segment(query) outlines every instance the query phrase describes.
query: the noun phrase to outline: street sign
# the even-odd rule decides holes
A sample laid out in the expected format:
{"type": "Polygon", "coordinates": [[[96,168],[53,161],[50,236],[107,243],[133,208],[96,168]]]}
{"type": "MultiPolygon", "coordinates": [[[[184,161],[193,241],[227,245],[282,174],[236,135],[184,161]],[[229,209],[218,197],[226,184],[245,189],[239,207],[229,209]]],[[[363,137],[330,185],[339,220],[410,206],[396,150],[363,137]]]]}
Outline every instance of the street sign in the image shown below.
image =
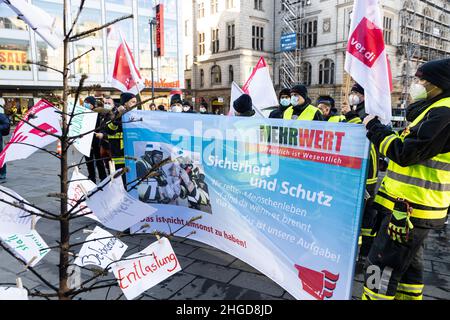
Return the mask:
{"type": "Polygon", "coordinates": [[[280,43],[280,48],[282,52],[284,52],[296,50],[297,46],[297,34],[295,33],[291,33],[289,34],[285,34],[281,36],[280,43]]]}

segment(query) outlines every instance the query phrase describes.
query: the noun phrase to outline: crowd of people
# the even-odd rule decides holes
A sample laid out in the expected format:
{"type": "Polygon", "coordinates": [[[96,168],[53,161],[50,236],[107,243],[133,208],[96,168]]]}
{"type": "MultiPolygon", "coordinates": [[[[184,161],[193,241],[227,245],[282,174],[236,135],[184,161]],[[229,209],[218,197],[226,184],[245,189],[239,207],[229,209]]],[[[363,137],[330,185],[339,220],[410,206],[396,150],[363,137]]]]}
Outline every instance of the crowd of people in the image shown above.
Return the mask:
{"type": "MultiPolygon", "coordinates": [[[[365,282],[363,299],[376,300],[422,300],[424,287],[423,270],[423,244],[430,230],[443,228],[448,216],[450,201],[450,58],[428,62],[417,68],[415,83],[410,87],[411,103],[405,113],[410,126],[400,132],[394,132],[391,126],[382,125],[376,116],[366,114],[364,89],[357,83],[350,89],[348,100],[343,102],[340,115],[333,96],[321,95],[313,105],[306,86],[299,84],[281,90],[278,95],[279,105],[268,117],[288,120],[321,121],[360,124],[365,125],[368,138],[371,142],[368,177],[366,183],[366,196],[360,241],[360,260],[365,262],[365,282]],[[371,281],[371,272],[376,269],[386,276],[381,283],[374,285],[371,281]],[[387,173],[377,190],[380,170],[387,173]]],[[[85,158],[90,180],[95,183],[97,175],[101,181],[109,174],[108,162],[112,159],[117,170],[125,166],[125,160],[122,123],[122,115],[136,107],[137,97],[130,93],[123,93],[117,105],[109,96],[97,98],[91,96],[84,98],[84,106],[88,109],[99,113],[90,156],[85,158]]],[[[252,117],[256,114],[250,95],[244,94],[233,103],[235,116],[252,117]]],[[[173,95],[170,100],[169,111],[179,113],[196,113],[190,101],[182,99],[180,95],[173,95]]],[[[9,120],[0,113],[0,133],[4,136],[9,133],[9,120]]],[[[207,105],[204,101],[199,108],[199,114],[209,114],[207,105]]],[[[162,105],[157,106],[152,104],[150,110],[165,112],[166,108],[162,105]]],[[[5,177],[6,169],[5,165],[0,173],[0,181],[5,177]]]]}

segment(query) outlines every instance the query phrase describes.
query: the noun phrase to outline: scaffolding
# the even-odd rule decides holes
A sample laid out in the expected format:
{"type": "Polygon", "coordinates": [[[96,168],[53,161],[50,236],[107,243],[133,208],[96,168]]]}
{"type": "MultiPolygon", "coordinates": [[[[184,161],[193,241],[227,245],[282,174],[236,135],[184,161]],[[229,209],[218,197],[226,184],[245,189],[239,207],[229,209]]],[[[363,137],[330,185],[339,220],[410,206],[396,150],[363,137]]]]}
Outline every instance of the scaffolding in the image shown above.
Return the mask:
{"type": "Polygon", "coordinates": [[[402,67],[402,92],[401,94],[402,108],[408,107],[409,92],[409,88],[414,77],[413,72],[418,65],[424,62],[436,59],[447,57],[450,55],[450,45],[449,36],[450,30],[449,23],[450,13],[447,0],[434,1],[424,0],[406,0],[400,12],[399,54],[403,57],[404,63],[402,67]]]}
{"type": "Polygon", "coordinates": [[[310,5],[311,0],[282,0],[282,9],[280,17],[281,21],[281,36],[289,34],[296,34],[297,41],[297,45],[295,49],[288,51],[282,51],[280,61],[280,83],[282,87],[287,88],[291,87],[294,83],[303,83],[304,79],[302,78],[303,74],[301,67],[301,58],[303,47],[303,43],[302,39],[303,33],[303,22],[305,18],[305,7],[310,5]]]}

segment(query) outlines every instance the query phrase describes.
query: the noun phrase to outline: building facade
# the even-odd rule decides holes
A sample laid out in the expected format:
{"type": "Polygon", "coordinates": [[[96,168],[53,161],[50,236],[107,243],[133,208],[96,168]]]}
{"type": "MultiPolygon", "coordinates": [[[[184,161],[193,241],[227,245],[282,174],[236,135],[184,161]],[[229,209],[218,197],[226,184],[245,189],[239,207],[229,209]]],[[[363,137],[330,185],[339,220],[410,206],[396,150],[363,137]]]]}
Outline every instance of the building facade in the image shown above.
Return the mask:
{"type": "Polygon", "coordinates": [[[188,99],[192,98],[196,106],[203,101],[207,102],[212,112],[223,113],[228,112],[230,101],[230,88],[233,81],[242,86],[248,78],[259,59],[262,55],[273,71],[274,59],[274,1],[262,0],[249,1],[241,0],[190,0],[184,2],[183,14],[185,29],[184,35],[186,68],[185,75],[186,80],[185,95],[188,99]]]}
{"type": "MultiPolygon", "coordinates": [[[[349,78],[344,71],[346,48],[349,34],[351,13],[353,8],[353,0],[190,0],[184,2],[183,12],[186,71],[186,95],[193,98],[197,103],[203,99],[226,112],[229,105],[230,87],[233,80],[242,86],[250,74],[259,57],[263,56],[270,65],[276,90],[296,83],[304,83],[309,87],[310,95],[314,101],[320,94],[331,94],[340,103],[348,86],[349,78]],[[281,39],[288,34],[296,34],[296,50],[287,53],[281,51],[281,39]]],[[[450,41],[449,36],[450,8],[447,0],[380,0],[383,17],[383,30],[386,49],[392,70],[394,90],[392,96],[392,107],[397,108],[405,107],[409,88],[414,72],[419,64],[429,60],[450,56],[450,41]]]]}
{"type": "MultiPolygon", "coordinates": [[[[102,92],[118,97],[120,93],[112,88],[109,81],[117,48],[120,40],[119,31],[121,31],[134,55],[135,61],[148,88],[141,95],[149,97],[151,89],[151,36],[149,20],[155,16],[154,7],[160,3],[164,5],[165,49],[164,56],[154,58],[154,77],[156,96],[169,94],[171,88],[178,88],[184,84],[183,62],[182,53],[178,51],[182,46],[181,31],[182,27],[180,18],[181,0],[87,0],[73,34],[88,30],[128,14],[133,14],[133,19],[124,20],[87,38],[70,44],[70,60],[93,48],[93,50],[70,65],[70,85],[77,87],[81,74],[89,75],[85,85],[99,84],[102,92]]],[[[3,3],[0,7],[0,92],[5,104],[14,104],[22,113],[39,99],[39,95],[48,92],[60,92],[62,87],[62,76],[52,69],[62,69],[63,59],[63,47],[54,50],[22,21],[18,19],[15,13],[3,3]],[[27,60],[39,62],[40,65],[27,64],[27,60]]],[[[44,10],[57,19],[57,25],[63,26],[63,0],[28,0],[33,4],[44,10]]],[[[69,0],[68,21],[72,21],[76,16],[81,0],[69,0]]],[[[167,98],[160,101],[167,104],[167,98]]]]}

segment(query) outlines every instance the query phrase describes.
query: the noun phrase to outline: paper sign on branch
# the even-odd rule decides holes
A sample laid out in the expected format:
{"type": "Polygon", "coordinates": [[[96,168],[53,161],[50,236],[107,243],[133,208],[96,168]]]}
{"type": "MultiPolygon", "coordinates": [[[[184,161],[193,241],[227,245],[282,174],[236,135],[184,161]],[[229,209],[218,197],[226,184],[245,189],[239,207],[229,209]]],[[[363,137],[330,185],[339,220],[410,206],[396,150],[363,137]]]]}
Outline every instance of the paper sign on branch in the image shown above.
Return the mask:
{"type": "Polygon", "coordinates": [[[0,287],[0,300],[28,300],[28,294],[27,290],[22,288],[22,289],[14,287],[0,287]]]}
{"type": "MultiPolygon", "coordinates": [[[[30,232],[32,228],[32,217],[28,211],[39,213],[37,210],[26,204],[27,202],[22,197],[12,190],[4,187],[0,186],[0,199],[5,201],[9,203],[15,203],[19,205],[20,202],[16,199],[20,200],[26,203],[24,203],[20,204],[21,208],[16,207],[8,204],[4,202],[0,202],[0,237],[4,237],[15,233],[20,234],[26,234],[30,232]]],[[[40,218],[35,215],[35,222],[40,218]]]]}
{"type": "Polygon", "coordinates": [[[91,235],[87,237],[86,242],[81,249],[74,263],[79,266],[95,265],[96,266],[105,269],[113,262],[121,258],[127,249],[128,246],[108,232],[99,227],[96,227],[91,235]]]}
{"type": "MultiPolygon", "coordinates": [[[[94,183],[81,173],[77,170],[75,170],[72,175],[71,180],[72,181],[69,185],[68,190],[68,210],[70,210],[76,205],[77,201],[81,199],[84,196],[83,189],[87,192],[91,191],[97,187],[95,183],[94,183]]],[[[76,211],[81,210],[77,215],[83,215],[88,218],[90,218],[96,221],[101,222],[94,214],[90,213],[91,211],[87,206],[85,202],[81,202],[77,208],[75,209],[76,211]]]]}
{"type": "Polygon", "coordinates": [[[50,252],[46,243],[38,233],[34,230],[27,235],[13,234],[3,239],[4,243],[10,247],[14,251],[15,255],[23,261],[29,266],[34,267],[44,256],[50,252]]]}
{"type": "Polygon", "coordinates": [[[97,192],[86,200],[86,204],[94,213],[103,225],[111,229],[119,231],[123,231],[156,212],[158,210],[134,198],[129,195],[124,188],[122,179],[119,177],[110,182],[110,178],[106,178],[100,185],[101,191],[97,192]]]}
{"type": "Polygon", "coordinates": [[[167,238],[162,238],[139,253],[126,258],[126,260],[113,265],[113,272],[118,281],[120,287],[128,300],[134,299],[142,293],[163,281],[169,277],[181,271],[181,267],[169,241],[167,238]]]}
{"type": "MultiPolygon", "coordinates": [[[[79,152],[88,157],[90,157],[91,149],[94,133],[93,131],[96,127],[98,113],[92,111],[87,109],[83,106],[77,104],[75,107],[74,116],[72,120],[69,132],[69,136],[73,137],[88,133],[88,134],[82,137],[77,139],[74,143],[74,145],[79,152]]],[[[70,113],[74,107],[73,102],[69,105],[70,113]]]]}

